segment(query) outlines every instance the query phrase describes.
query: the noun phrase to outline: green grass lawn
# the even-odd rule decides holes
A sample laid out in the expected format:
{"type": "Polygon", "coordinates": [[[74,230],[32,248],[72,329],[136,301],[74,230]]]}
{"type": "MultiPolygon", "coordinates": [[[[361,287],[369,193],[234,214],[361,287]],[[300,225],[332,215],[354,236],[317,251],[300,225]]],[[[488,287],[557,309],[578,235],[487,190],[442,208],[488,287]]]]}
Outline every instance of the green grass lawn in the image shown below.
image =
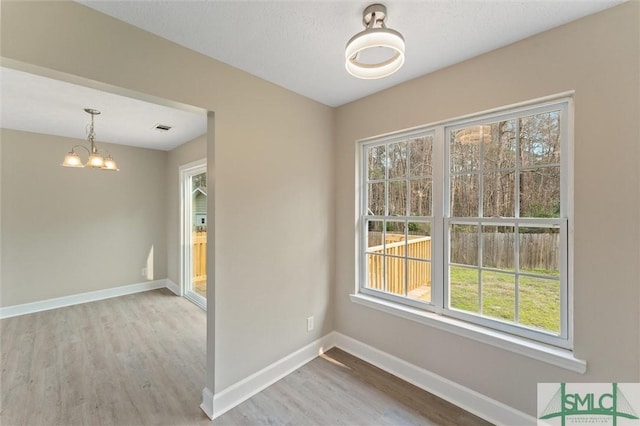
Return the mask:
{"type": "MultiPolygon", "coordinates": [[[[519,276],[519,324],[556,332],[560,332],[560,284],[558,280],[519,276]]],[[[482,271],[482,315],[514,322],[515,316],[515,278],[512,274],[489,271],[482,271]]],[[[452,266],[450,274],[451,281],[451,307],[475,313],[480,313],[478,289],[478,270],[452,266]]],[[[526,272],[558,277],[556,271],[526,271],[526,272]]]]}

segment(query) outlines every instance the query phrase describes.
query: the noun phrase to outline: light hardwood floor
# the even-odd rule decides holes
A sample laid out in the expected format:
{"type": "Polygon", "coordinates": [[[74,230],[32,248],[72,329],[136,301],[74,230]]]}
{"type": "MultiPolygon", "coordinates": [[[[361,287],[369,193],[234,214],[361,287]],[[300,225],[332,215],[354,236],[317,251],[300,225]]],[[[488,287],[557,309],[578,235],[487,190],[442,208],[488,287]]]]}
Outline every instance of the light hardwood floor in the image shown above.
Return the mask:
{"type": "Polygon", "coordinates": [[[215,425],[454,425],[459,426],[490,425],[483,420],[445,401],[367,363],[339,349],[334,348],[216,419],[215,425]]]}
{"type": "Polygon", "coordinates": [[[205,384],[206,313],[185,299],[177,297],[164,289],[0,320],[1,366],[1,404],[0,425],[207,425],[211,422],[200,409],[201,392],[205,384]]]}
{"type": "MultiPolygon", "coordinates": [[[[164,289],[0,320],[0,421],[2,425],[201,425],[212,424],[199,408],[205,373],[206,313],[186,300],[164,289]]],[[[484,421],[442,400],[376,368],[338,349],[333,349],[216,419],[215,425],[485,425],[484,421]]]]}

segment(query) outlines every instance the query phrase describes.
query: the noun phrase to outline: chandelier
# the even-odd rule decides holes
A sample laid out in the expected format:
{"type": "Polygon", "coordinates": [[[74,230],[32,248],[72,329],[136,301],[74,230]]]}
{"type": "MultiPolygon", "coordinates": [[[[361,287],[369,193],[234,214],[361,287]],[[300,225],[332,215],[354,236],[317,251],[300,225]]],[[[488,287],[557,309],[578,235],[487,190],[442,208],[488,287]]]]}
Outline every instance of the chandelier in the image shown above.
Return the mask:
{"type": "Polygon", "coordinates": [[[100,114],[100,111],[93,109],[87,108],[83,110],[91,115],[91,122],[89,126],[88,135],[89,149],[83,145],[75,145],[65,157],[61,165],[65,167],[73,167],[77,168],[88,167],[97,168],[102,170],[119,171],[115,162],[108,152],[106,152],[106,157],[100,152],[104,152],[98,149],[95,143],[94,120],[94,116],[100,114]],[[87,161],[83,163],[81,158],[76,152],[76,148],[82,148],[87,151],[88,155],[87,161]]]}

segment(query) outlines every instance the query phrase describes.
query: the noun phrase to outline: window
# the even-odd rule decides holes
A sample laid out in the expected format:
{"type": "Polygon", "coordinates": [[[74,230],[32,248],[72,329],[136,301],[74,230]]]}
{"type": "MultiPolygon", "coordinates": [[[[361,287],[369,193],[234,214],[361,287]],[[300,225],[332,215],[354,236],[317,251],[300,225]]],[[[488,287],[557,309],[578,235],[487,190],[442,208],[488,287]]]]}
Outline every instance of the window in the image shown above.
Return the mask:
{"type": "Polygon", "coordinates": [[[359,260],[361,293],[399,303],[545,343],[570,349],[568,241],[569,204],[568,199],[569,99],[550,102],[445,123],[361,142],[361,250],[359,260]]]}

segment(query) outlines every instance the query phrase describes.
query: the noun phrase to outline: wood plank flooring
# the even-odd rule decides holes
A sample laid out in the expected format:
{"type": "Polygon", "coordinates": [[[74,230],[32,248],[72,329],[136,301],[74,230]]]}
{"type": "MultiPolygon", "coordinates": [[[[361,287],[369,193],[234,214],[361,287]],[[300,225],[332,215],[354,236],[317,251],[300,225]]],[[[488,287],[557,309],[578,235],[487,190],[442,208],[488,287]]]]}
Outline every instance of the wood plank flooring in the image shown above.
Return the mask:
{"type": "Polygon", "coordinates": [[[164,289],[0,320],[1,409],[0,425],[211,425],[210,421],[200,408],[202,390],[205,384],[206,313],[185,299],[177,297],[164,289]]]}
{"type": "Polygon", "coordinates": [[[304,366],[216,419],[214,424],[219,425],[461,425],[490,425],[487,422],[449,403],[359,359],[339,349],[334,348],[304,366]]]}
{"type": "MultiPolygon", "coordinates": [[[[199,408],[205,376],[206,313],[188,301],[164,289],[0,320],[0,421],[1,425],[210,425],[210,421],[199,408]]],[[[485,425],[483,420],[338,349],[333,349],[216,419],[215,425],[485,425]]]]}

